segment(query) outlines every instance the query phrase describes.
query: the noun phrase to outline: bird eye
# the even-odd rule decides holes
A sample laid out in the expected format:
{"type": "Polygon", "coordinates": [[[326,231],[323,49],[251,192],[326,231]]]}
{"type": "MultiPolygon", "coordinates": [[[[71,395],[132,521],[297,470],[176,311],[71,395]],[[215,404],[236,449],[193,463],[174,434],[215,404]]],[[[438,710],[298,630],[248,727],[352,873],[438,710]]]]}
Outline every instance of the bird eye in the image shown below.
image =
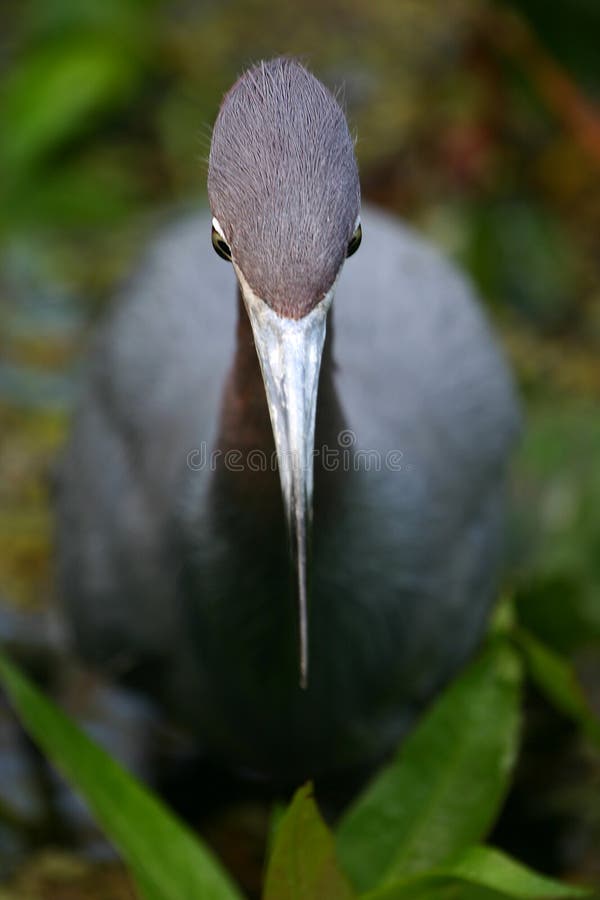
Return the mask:
{"type": "Polygon", "coordinates": [[[359,247],[361,243],[362,237],[362,229],[360,223],[356,229],[348,245],[347,250],[347,257],[349,257],[355,253],[359,247]]]}
{"type": "Polygon", "coordinates": [[[231,261],[232,257],[230,247],[218,232],[214,226],[212,228],[212,241],[213,247],[219,256],[227,261],[231,261]]]}

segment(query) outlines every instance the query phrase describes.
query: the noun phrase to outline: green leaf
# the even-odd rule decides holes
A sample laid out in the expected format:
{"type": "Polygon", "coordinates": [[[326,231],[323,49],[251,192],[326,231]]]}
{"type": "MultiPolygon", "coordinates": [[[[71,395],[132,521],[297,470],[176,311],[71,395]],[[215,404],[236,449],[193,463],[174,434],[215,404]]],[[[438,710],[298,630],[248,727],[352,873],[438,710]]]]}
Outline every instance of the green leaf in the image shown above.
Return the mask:
{"type": "Polygon", "coordinates": [[[350,900],[355,896],[345,876],[340,870],[336,859],[333,836],[320,815],[312,794],[312,786],[306,785],[297,791],[290,806],[279,822],[266,875],[264,900],[350,900]]]}
{"type": "Polygon", "coordinates": [[[600,746],[600,723],[590,708],[575,674],[568,661],[539,641],[529,632],[521,628],[517,632],[517,640],[524,653],[529,673],[538,688],[559,711],[579,724],[589,737],[600,746]]]}
{"type": "Polygon", "coordinates": [[[162,900],[161,896],[157,891],[154,883],[150,882],[146,875],[142,873],[138,870],[135,875],[135,880],[136,886],[142,900],[162,900]]]}
{"type": "Polygon", "coordinates": [[[359,890],[366,890],[439,864],[482,838],[493,824],[507,788],[518,745],[521,673],[518,657],[505,641],[495,639],[481,656],[443,694],[404,743],[393,762],[381,772],[345,815],[338,829],[338,852],[345,870],[359,890]]]}
{"type": "Polygon", "coordinates": [[[267,834],[266,849],[266,861],[270,860],[276,843],[276,839],[278,834],[280,825],[284,819],[287,810],[284,803],[276,802],[271,811],[267,834]]]}
{"type": "Polygon", "coordinates": [[[464,886],[470,895],[469,887],[493,892],[493,896],[512,898],[519,900],[556,900],[589,896],[589,892],[581,888],[564,884],[537,873],[494,848],[482,846],[475,846],[469,848],[450,863],[420,875],[413,876],[362,896],[362,900],[414,900],[418,897],[432,898],[436,891],[444,891],[450,888],[464,886]]]}
{"type": "Polygon", "coordinates": [[[115,761],[92,741],[62,712],[52,704],[0,653],[0,679],[24,726],[48,756],[86,800],[97,820],[114,843],[131,869],[147,900],[190,900],[195,897],[210,900],[238,900],[240,894],[207,848],[156,799],[115,761]]]}

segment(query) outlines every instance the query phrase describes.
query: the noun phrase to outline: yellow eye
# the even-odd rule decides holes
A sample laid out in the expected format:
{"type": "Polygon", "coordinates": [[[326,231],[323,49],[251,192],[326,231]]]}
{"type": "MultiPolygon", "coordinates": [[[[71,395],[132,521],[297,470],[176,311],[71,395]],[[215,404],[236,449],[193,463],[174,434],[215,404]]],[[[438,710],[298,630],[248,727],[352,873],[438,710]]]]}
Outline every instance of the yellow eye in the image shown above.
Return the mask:
{"type": "Polygon", "coordinates": [[[213,225],[211,234],[213,247],[218,255],[226,261],[231,261],[232,257],[230,247],[219,233],[213,225]]]}
{"type": "Polygon", "coordinates": [[[359,247],[361,243],[362,237],[362,229],[360,223],[356,229],[348,245],[347,252],[347,257],[349,257],[355,253],[359,247]]]}

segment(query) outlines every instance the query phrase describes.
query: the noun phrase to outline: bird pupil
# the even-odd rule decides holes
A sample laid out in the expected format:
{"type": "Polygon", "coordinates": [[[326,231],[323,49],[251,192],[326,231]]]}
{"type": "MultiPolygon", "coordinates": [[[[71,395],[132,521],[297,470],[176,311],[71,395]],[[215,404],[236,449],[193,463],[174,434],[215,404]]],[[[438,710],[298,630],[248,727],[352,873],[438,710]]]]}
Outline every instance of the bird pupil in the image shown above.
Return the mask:
{"type": "Polygon", "coordinates": [[[358,226],[348,245],[347,252],[347,257],[351,256],[357,250],[360,245],[362,237],[362,229],[360,224],[358,226]]]}
{"type": "Polygon", "coordinates": [[[231,251],[227,243],[222,238],[213,226],[212,235],[212,241],[214,249],[220,257],[228,261],[231,261],[231,251]]]}

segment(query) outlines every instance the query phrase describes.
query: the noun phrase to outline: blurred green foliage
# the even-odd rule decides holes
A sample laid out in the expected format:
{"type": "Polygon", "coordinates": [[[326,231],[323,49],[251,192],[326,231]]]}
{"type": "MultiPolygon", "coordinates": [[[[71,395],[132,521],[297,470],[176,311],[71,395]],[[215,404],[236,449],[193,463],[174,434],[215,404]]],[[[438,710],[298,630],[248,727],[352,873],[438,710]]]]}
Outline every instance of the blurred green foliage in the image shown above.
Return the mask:
{"type": "Polygon", "coordinates": [[[597,37],[600,32],[600,7],[595,0],[562,0],[551,2],[544,0],[509,0],[517,11],[525,16],[532,24],[536,32],[552,52],[577,78],[596,99],[600,98],[600,68],[598,62],[598,52],[597,37]]]}
{"type": "MultiPolygon", "coordinates": [[[[210,128],[223,92],[250,61],[282,52],[300,55],[329,85],[340,86],[357,142],[364,196],[406,216],[467,268],[492,310],[518,375],[526,403],[527,422],[516,468],[507,591],[514,593],[519,621],[556,656],[541,656],[529,642],[529,664],[539,687],[575,719],[579,702],[600,705],[600,672],[588,660],[597,659],[600,640],[600,204],[600,59],[597,52],[600,6],[596,0],[448,0],[441,9],[436,0],[378,0],[306,0],[305,4],[201,0],[27,0],[5,5],[0,14],[0,582],[0,600],[43,606],[52,595],[49,500],[52,464],[76,390],[77,365],[88,330],[163,209],[202,203],[210,128]],[[563,700],[571,682],[563,667],[572,662],[584,673],[583,698],[563,700]]],[[[585,820],[600,778],[600,762],[594,756],[587,771],[571,775],[572,793],[555,801],[585,820]]],[[[579,842],[585,847],[600,842],[600,821],[579,842]]],[[[600,878],[583,849],[576,865],[600,878]]]]}
{"type": "Polygon", "coordinates": [[[6,52],[7,67],[0,92],[0,128],[4,137],[0,146],[0,166],[3,171],[0,220],[5,228],[36,224],[72,224],[111,220],[127,209],[126,199],[135,189],[135,179],[103,148],[96,148],[99,132],[108,125],[117,123],[138,96],[145,77],[151,74],[150,62],[154,33],[148,26],[151,4],[134,0],[100,3],[90,0],[79,4],[63,0],[57,3],[25,2],[6,52]]]}

